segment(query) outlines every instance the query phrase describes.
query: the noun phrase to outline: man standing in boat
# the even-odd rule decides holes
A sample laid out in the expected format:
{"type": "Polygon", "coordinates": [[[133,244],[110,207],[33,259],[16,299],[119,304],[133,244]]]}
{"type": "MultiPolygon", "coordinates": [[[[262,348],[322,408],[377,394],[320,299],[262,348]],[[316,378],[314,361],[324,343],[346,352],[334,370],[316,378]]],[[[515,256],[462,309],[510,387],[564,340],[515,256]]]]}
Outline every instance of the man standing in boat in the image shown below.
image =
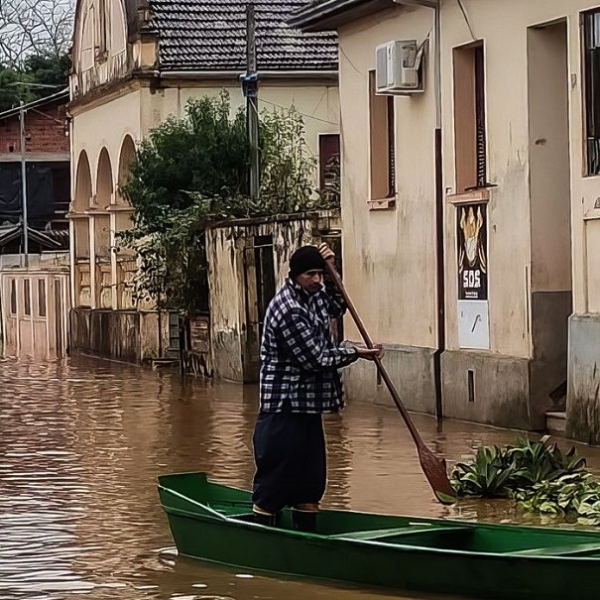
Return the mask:
{"type": "Polygon", "coordinates": [[[336,346],[331,339],[330,318],[341,318],[346,309],[342,296],[325,277],[326,261],[335,259],[334,253],[325,243],[318,248],[309,245],[299,249],[291,256],[289,280],[271,302],[266,313],[261,351],[260,394],[260,411],[254,431],[254,451],[257,470],[254,481],[253,496],[255,523],[274,526],[283,507],[292,507],[294,529],[302,531],[315,531],[318,510],[326,485],[326,451],[322,420],[322,413],[336,413],[344,406],[342,388],[338,370],[360,359],[372,360],[383,355],[381,347],[370,349],[336,346]]]}

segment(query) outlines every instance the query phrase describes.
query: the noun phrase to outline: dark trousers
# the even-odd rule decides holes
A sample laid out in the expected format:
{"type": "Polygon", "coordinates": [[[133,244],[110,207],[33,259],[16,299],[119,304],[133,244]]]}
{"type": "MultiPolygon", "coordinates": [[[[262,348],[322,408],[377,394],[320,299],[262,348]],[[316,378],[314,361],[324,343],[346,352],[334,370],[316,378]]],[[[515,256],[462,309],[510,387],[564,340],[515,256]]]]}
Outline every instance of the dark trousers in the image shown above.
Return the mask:
{"type": "Polygon", "coordinates": [[[271,513],[276,513],[285,507],[319,503],[324,495],[326,484],[326,449],[321,415],[286,413],[261,413],[257,420],[253,437],[256,468],[253,490],[253,501],[256,506],[271,513]]]}

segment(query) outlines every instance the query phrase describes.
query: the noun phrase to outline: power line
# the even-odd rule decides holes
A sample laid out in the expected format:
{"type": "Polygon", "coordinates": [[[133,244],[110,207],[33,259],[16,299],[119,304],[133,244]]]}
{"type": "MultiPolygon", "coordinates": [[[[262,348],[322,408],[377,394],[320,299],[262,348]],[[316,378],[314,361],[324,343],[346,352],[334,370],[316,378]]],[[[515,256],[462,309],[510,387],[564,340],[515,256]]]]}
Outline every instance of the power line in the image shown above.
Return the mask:
{"type": "Polygon", "coordinates": [[[26,112],[29,111],[37,113],[40,115],[45,117],[56,122],[56,123],[64,125],[65,124],[65,120],[61,120],[51,116],[39,110],[34,108],[31,108],[26,110],[26,112]]]}
{"type": "Polygon", "coordinates": [[[478,39],[474,32],[473,28],[468,17],[466,10],[463,4],[462,0],[457,0],[459,6],[463,15],[465,22],[466,23],[471,35],[472,39],[475,41],[478,39]]]}
{"type": "Polygon", "coordinates": [[[345,57],[348,62],[356,72],[364,78],[366,79],[367,75],[358,69],[352,61],[348,56],[340,45],[339,48],[340,53],[345,57]]]}
{"type": "MultiPolygon", "coordinates": [[[[297,113],[304,117],[338,127],[339,127],[339,123],[330,121],[313,116],[299,111],[295,109],[297,113]]],[[[281,109],[285,110],[289,110],[290,107],[286,107],[272,102],[259,97],[260,102],[262,102],[281,109]]]]}

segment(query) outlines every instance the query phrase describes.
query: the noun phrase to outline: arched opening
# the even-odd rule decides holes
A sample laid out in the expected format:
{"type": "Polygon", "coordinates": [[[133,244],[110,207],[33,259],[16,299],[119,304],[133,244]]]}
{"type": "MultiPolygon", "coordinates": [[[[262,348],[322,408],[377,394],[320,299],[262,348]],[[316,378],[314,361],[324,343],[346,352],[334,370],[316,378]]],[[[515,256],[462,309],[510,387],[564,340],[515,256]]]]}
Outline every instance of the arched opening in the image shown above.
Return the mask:
{"type": "Polygon", "coordinates": [[[107,207],[111,202],[113,190],[113,181],[111,164],[109,155],[107,149],[103,148],[100,154],[97,173],[96,198],[96,202],[99,207],[103,209],[107,207]]]}
{"type": "Polygon", "coordinates": [[[75,190],[72,209],[75,214],[74,222],[75,252],[77,259],[89,259],[89,222],[87,216],[82,216],[88,208],[92,195],[92,189],[91,174],[88,157],[85,151],[82,151],[79,156],[76,173],[75,190]]]}
{"type": "Polygon", "coordinates": [[[74,246],[76,259],[74,269],[76,296],[74,300],[76,306],[90,306],[90,266],[89,262],[90,256],[90,249],[89,218],[85,213],[90,205],[92,196],[92,187],[91,172],[87,153],[83,150],[79,156],[76,173],[75,190],[72,206],[73,212],[74,246]]]}
{"type": "Polygon", "coordinates": [[[110,262],[112,241],[111,237],[111,220],[108,212],[106,212],[113,200],[113,175],[108,151],[103,147],[99,157],[97,173],[96,198],[96,206],[101,210],[94,214],[95,266],[95,275],[96,291],[95,306],[106,308],[111,308],[111,277],[110,262]]]}
{"type": "Polygon", "coordinates": [[[88,209],[92,194],[91,171],[86,151],[81,151],[79,156],[76,174],[75,191],[73,202],[73,208],[74,212],[82,212],[88,209]]]}
{"type": "MultiPolygon", "coordinates": [[[[120,153],[118,171],[118,183],[119,187],[125,184],[129,178],[130,170],[130,166],[136,154],[136,147],[130,135],[127,135],[123,141],[120,153]]],[[[121,195],[117,189],[117,203],[121,205],[128,205],[127,200],[121,196],[121,195]]]]}
{"type": "MultiPolygon", "coordinates": [[[[132,259],[134,252],[128,247],[119,247],[117,255],[118,259],[117,274],[118,304],[120,308],[128,309],[134,307],[133,296],[133,287],[131,281],[136,269],[136,262],[132,259]]],[[[117,176],[118,188],[126,183],[130,175],[130,166],[136,155],[136,147],[131,135],[126,135],[121,146],[117,176]]],[[[132,210],[127,200],[121,194],[117,188],[116,202],[120,209],[116,212],[116,232],[126,231],[132,227],[132,210]]]]}

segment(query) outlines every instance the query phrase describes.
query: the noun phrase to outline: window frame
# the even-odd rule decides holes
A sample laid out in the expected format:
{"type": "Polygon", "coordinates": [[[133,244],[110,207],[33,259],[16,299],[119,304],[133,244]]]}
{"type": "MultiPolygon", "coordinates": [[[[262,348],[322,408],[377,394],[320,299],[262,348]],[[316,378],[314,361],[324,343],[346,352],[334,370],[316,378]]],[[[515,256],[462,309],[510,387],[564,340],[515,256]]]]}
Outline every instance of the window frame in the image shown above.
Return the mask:
{"type": "MultiPolygon", "coordinates": [[[[582,177],[587,178],[600,176],[600,97],[597,102],[598,107],[596,111],[598,118],[594,128],[598,131],[595,138],[590,136],[591,123],[594,111],[589,111],[590,105],[594,103],[590,97],[594,92],[594,87],[591,83],[590,78],[593,74],[590,64],[590,55],[596,50],[600,58],[600,39],[597,40],[597,48],[587,48],[593,28],[587,28],[587,19],[597,15],[600,21],[600,7],[580,12],[581,66],[582,130],[582,177]],[[590,142],[595,142],[597,147],[596,163],[595,169],[591,163],[590,142]]],[[[600,87],[600,75],[597,83],[600,87]]]]}
{"type": "Polygon", "coordinates": [[[377,94],[377,87],[376,70],[370,70],[368,78],[368,111],[369,133],[369,201],[375,203],[395,200],[397,193],[397,184],[396,173],[397,157],[395,96],[390,94],[377,94]],[[376,158],[380,157],[378,153],[383,153],[383,163],[386,164],[385,171],[379,166],[375,169],[376,158]],[[383,130],[384,144],[380,143],[383,130]],[[381,108],[384,102],[386,103],[385,111],[381,108]],[[380,110],[380,114],[376,114],[376,110],[380,110]]]}
{"type": "Polygon", "coordinates": [[[39,278],[37,288],[37,316],[40,318],[47,318],[47,289],[46,280],[43,278],[39,278]]]}
{"type": "Polygon", "coordinates": [[[11,277],[10,284],[10,305],[9,309],[11,317],[16,317],[18,313],[18,294],[17,279],[11,277]]]}
{"type": "Polygon", "coordinates": [[[485,40],[481,39],[475,42],[453,48],[453,106],[455,174],[455,193],[459,195],[491,187],[488,181],[489,173],[489,159],[487,109],[487,77],[485,40]]]}
{"type": "Polygon", "coordinates": [[[23,281],[23,311],[24,316],[28,317],[32,317],[32,298],[30,280],[29,278],[25,278],[21,281],[23,281]]]}

